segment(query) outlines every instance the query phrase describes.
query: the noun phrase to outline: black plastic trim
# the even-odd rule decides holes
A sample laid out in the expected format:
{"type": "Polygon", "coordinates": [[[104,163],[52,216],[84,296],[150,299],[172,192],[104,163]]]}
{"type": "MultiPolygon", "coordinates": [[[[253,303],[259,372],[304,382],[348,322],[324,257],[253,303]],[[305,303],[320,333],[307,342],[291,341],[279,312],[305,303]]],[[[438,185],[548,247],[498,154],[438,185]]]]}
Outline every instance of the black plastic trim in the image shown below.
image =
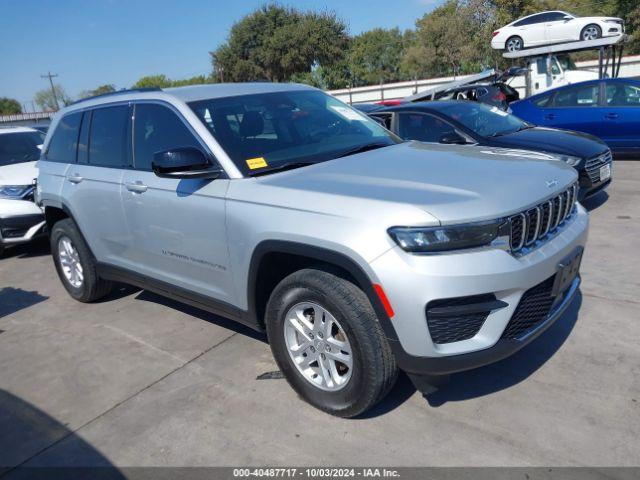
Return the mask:
{"type": "Polygon", "coordinates": [[[4,218],[0,218],[0,228],[5,229],[5,228],[18,229],[30,228],[44,220],[44,214],[28,214],[26,215],[15,216],[4,218]]]}
{"type": "Polygon", "coordinates": [[[506,307],[508,303],[498,300],[489,301],[472,303],[462,305],[457,305],[437,307],[431,307],[427,304],[427,315],[434,317],[447,317],[463,315],[468,315],[478,313],[489,312],[506,307]]]}
{"type": "Polygon", "coordinates": [[[104,279],[125,283],[147,290],[223,317],[237,321],[257,331],[262,331],[259,325],[251,320],[246,311],[240,309],[232,305],[207,296],[174,285],[124,268],[115,266],[101,262],[97,262],[97,269],[99,276],[104,279]]]}
{"type": "Polygon", "coordinates": [[[533,331],[530,335],[521,340],[500,339],[495,345],[486,349],[470,353],[440,357],[418,357],[407,354],[400,345],[392,346],[398,366],[406,372],[414,376],[427,375],[446,375],[457,372],[473,369],[499,361],[517,352],[539,336],[558,320],[572,303],[578,291],[577,286],[571,297],[567,298],[538,329],[533,331]]]}
{"type": "Polygon", "coordinates": [[[250,318],[259,324],[261,319],[257,318],[256,294],[257,288],[257,277],[260,264],[264,256],[270,253],[287,253],[306,257],[337,266],[345,270],[354,278],[358,285],[364,292],[370,301],[379,320],[386,337],[390,340],[390,344],[394,347],[394,354],[397,348],[404,354],[392,323],[374,289],[372,282],[364,270],[352,259],[346,255],[332,250],[300,243],[276,240],[267,240],[258,244],[254,250],[250,264],[248,279],[248,302],[250,318]]]}

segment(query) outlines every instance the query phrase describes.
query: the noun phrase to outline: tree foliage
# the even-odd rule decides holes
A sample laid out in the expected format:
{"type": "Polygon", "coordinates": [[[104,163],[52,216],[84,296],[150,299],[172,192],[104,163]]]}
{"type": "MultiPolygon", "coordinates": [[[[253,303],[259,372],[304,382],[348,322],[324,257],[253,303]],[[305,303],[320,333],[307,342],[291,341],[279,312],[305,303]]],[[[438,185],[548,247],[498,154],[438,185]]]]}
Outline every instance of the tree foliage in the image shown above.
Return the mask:
{"type": "Polygon", "coordinates": [[[22,107],[20,103],[16,100],[11,98],[5,97],[0,97],[0,115],[18,114],[22,112],[22,107]]]}
{"type": "Polygon", "coordinates": [[[375,28],[357,35],[352,39],[348,54],[348,66],[353,86],[374,84],[381,82],[391,82],[403,79],[402,62],[411,34],[403,35],[398,28],[390,29],[375,28]]]}
{"type": "Polygon", "coordinates": [[[35,103],[44,111],[55,111],[58,107],[61,108],[71,103],[72,99],[67,94],[62,86],[55,84],[54,86],[55,96],[51,89],[49,88],[38,91],[35,95],[35,103]]]}
{"type": "Polygon", "coordinates": [[[131,88],[165,88],[200,84],[213,83],[213,78],[201,75],[179,80],[172,80],[163,74],[146,76],[139,79],[131,88]]]}
{"type": "Polygon", "coordinates": [[[87,90],[82,92],[79,96],[81,98],[86,98],[104,94],[111,93],[116,91],[116,87],[112,84],[104,84],[92,90],[87,90]]]}
{"type": "Polygon", "coordinates": [[[293,76],[317,73],[319,68],[329,69],[343,60],[349,41],[345,24],[332,13],[303,12],[295,9],[272,4],[263,7],[245,17],[233,26],[227,41],[211,53],[214,74],[220,81],[240,81],[267,80],[276,82],[292,80],[293,76]]]}

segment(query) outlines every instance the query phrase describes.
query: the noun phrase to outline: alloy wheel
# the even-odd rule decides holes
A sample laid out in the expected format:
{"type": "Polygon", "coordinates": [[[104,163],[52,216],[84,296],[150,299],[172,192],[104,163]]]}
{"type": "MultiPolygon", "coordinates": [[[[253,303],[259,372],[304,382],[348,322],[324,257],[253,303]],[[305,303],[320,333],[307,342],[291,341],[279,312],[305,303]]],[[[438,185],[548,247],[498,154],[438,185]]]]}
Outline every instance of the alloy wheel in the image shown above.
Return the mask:
{"type": "Polygon", "coordinates": [[[304,302],[295,305],[289,309],[285,317],[284,330],[285,341],[289,355],[297,369],[307,381],[321,390],[330,391],[338,391],[345,387],[352,375],[353,369],[353,361],[352,348],[344,330],[340,324],[332,314],[320,305],[310,302],[304,302]]]}
{"type": "Polygon", "coordinates": [[[598,38],[599,36],[599,32],[597,27],[595,26],[588,26],[583,32],[582,40],[594,40],[598,38]]]}
{"type": "Polygon", "coordinates": [[[520,39],[518,38],[512,38],[508,40],[506,47],[507,51],[512,52],[518,51],[522,49],[522,43],[520,39]]]}
{"type": "Polygon", "coordinates": [[[84,279],[83,269],[78,252],[70,238],[66,236],[62,236],[58,241],[58,251],[59,259],[63,274],[66,280],[75,288],[79,288],[82,286],[84,279]]]}

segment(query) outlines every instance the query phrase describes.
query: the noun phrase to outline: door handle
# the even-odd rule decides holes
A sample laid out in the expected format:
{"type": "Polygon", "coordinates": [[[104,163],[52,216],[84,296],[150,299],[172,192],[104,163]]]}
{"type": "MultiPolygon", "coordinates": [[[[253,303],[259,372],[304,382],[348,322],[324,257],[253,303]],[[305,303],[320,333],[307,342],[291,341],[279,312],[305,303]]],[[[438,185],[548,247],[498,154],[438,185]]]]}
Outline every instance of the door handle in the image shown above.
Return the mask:
{"type": "Polygon", "coordinates": [[[131,192],[140,194],[146,192],[148,188],[146,185],[142,184],[142,182],[138,181],[134,182],[136,183],[125,183],[125,187],[131,192]]]}
{"type": "Polygon", "coordinates": [[[548,120],[552,120],[556,118],[558,116],[554,114],[546,114],[544,118],[548,120]]]}
{"type": "Polygon", "coordinates": [[[77,184],[83,181],[84,179],[83,177],[77,174],[75,174],[67,177],[67,180],[72,183],[75,184],[77,184]]]}
{"type": "Polygon", "coordinates": [[[619,115],[614,113],[609,113],[604,115],[604,118],[607,119],[611,120],[616,119],[620,116],[619,115]]]}

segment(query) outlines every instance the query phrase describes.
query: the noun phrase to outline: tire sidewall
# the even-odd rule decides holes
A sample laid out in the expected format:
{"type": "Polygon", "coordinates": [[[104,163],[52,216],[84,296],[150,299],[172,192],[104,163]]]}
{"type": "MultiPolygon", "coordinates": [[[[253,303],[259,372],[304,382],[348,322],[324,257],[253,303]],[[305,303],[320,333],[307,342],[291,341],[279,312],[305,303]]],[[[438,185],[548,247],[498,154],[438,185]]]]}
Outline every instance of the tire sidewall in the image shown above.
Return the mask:
{"type": "Polygon", "coordinates": [[[284,291],[276,289],[267,314],[268,320],[267,325],[269,340],[274,357],[279,367],[292,388],[307,401],[318,408],[335,413],[343,412],[354,408],[354,399],[361,398],[367,386],[365,380],[366,370],[362,359],[366,357],[362,349],[368,347],[358,342],[358,337],[349,319],[349,314],[339,300],[335,300],[312,286],[306,284],[284,291]],[[284,334],[284,328],[285,316],[291,307],[301,302],[311,302],[320,305],[333,315],[340,324],[348,339],[352,350],[353,366],[351,377],[348,382],[342,389],[335,391],[324,391],[311,384],[298,370],[288,352],[284,334]]]}

